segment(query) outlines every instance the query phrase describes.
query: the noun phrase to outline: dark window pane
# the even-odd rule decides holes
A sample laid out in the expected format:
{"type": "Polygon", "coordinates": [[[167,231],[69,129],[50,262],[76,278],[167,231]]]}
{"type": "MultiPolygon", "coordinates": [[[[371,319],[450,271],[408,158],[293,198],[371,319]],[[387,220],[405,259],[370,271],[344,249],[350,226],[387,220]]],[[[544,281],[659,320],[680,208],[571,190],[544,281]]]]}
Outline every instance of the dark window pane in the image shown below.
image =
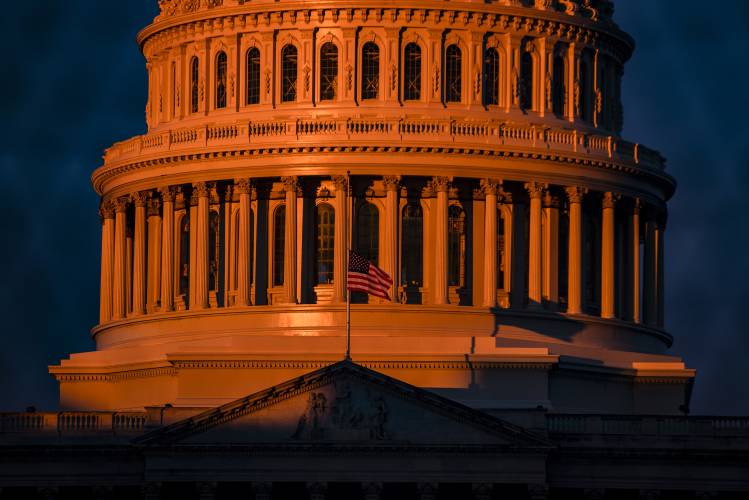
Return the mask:
{"type": "Polygon", "coordinates": [[[423,212],[421,206],[415,203],[410,203],[404,207],[402,214],[402,239],[401,258],[402,262],[401,279],[402,286],[412,286],[419,287],[423,286],[423,212]]]}
{"type": "Polygon", "coordinates": [[[521,72],[519,86],[520,107],[524,110],[530,110],[533,106],[533,82],[534,78],[533,71],[533,60],[531,54],[527,52],[524,52],[521,57],[521,72]]]}
{"type": "Polygon", "coordinates": [[[502,210],[498,210],[497,215],[497,271],[498,269],[497,278],[497,288],[504,290],[505,286],[506,258],[505,260],[505,222],[502,210]]]}
{"type": "Polygon", "coordinates": [[[554,59],[553,64],[552,102],[553,112],[558,116],[564,116],[565,92],[566,87],[565,82],[565,63],[564,59],[561,55],[557,55],[554,59]]]}
{"type": "Polygon", "coordinates": [[[195,113],[198,112],[199,106],[199,62],[198,58],[193,58],[191,64],[191,112],[195,113]]]}
{"type": "Polygon", "coordinates": [[[378,96],[380,75],[379,60],[379,48],[377,44],[373,42],[367,42],[362,49],[362,86],[361,93],[362,99],[376,99],[378,96]]]}
{"type": "Polygon", "coordinates": [[[406,45],[404,52],[404,100],[419,100],[421,88],[421,50],[418,44],[412,42],[406,45]]]}
{"type": "Polygon", "coordinates": [[[332,283],[334,278],[334,247],[335,237],[334,233],[335,225],[335,217],[333,208],[328,204],[324,203],[316,206],[316,232],[315,236],[316,242],[316,261],[315,265],[316,269],[316,284],[323,284],[332,283]]]}
{"type": "Polygon", "coordinates": [[[321,47],[320,54],[320,100],[335,100],[337,93],[338,67],[338,48],[331,42],[327,42],[321,47]]]}
{"type": "Polygon", "coordinates": [[[285,223],[286,215],[285,206],[281,205],[276,210],[274,215],[273,270],[273,282],[274,286],[282,286],[284,283],[284,268],[285,246],[285,223]]]}
{"type": "Polygon", "coordinates": [[[179,278],[179,294],[185,296],[185,303],[189,305],[189,300],[188,296],[189,292],[190,264],[190,218],[188,213],[180,220],[180,255],[179,278]]]}
{"type": "Polygon", "coordinates": [[[448,218],[448,286],[465,287],[466,225],[466,218],[465,213],[461,207],[454,205],[449,207],[448,218]]]}
{"type": "Polygon", "coordinates": [[[462,56],[460,48],[456,45],[451,45],[447,48],[446,55],[446,75],[445,92],[446,102],[461,102],[462,70],[462,56]]]}
{"type": "Polygon", "coordinates": [[[227,107],[227,57],[224,52],[220,52],[217,57],[216,62],[216,108],[221,109],[227,107]]]}
{"type": "Polygon", "coordinates": [[[485,104],[490,105],[499,105],[499,73],[500,69],[499,52],[494,47],[487,50],[485,57],[485,67],[484,71],[485,79],[484,88],[485,104]]]}
{"type": "Polygon", "coordinates": [[[282,93],[281,98],[282,102],[291,102],[296,101],[297,95],[297,74],[298,70],[297,65],[297,48],[293,45],[286,45],[282,51],[282,93]]]}
{"type": "Polygon", "coordinates": [[[365,203],[359,208],[357,228],[357,244],[356,249],[359,254],[376,265],[378,263],[379,243],[379,215],[377,207],[370,203],[365,203]]]}
{"type": "Polygon", "coordinates": [[[256,48],[252,48],[247,52],[246,69],[246,105],[257,104],[260,102],[260,51],[256,48]]]}

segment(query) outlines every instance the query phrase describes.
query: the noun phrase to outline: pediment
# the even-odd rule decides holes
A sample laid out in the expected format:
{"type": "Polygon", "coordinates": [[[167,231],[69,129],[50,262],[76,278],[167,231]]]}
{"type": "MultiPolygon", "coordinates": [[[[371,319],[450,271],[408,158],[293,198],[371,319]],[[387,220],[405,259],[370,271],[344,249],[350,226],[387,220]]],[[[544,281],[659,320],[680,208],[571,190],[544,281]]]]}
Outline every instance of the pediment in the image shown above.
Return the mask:
{"type": "Polygon", "coordinates": [[[405,444],[435,446],[475,446],[542,447],[547,443],[525,430],[422,389],[410,385],[348,361],[344,361],[150,433],[136,441],[143,444],[222,445],[316,444],[405,444]]]}

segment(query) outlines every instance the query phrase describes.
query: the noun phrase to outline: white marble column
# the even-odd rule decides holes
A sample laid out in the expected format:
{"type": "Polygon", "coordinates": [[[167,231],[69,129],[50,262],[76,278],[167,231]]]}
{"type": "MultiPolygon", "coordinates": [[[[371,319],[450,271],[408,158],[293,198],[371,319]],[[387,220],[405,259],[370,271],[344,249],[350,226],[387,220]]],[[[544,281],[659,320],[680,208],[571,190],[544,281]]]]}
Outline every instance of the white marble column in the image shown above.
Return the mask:
{"type": "Polygon", "coordinates": [[[161,291],[162,227],[162,221],[160,211],[161,203],[159,198],[155,196],[148,201],[146,216],[147,214],[147,276],[146,293],[147,299],[146,310],[149,314],[158,311],[161,291]]]}
{"type": "Polygon", "coordinates": [[[398,274],[399,264],[398,260],[399,209],[400,176],[387,176],[383,178],[383,184],[386,190],[385,211],[385,252],[383,262],[384,270],[393,278],[393,285],[390,291],[391,298],[394,303],[399,302],[398,289],[399,283],[398,274]]]}
{"type": "Polygon", "coordinates": [[[543,202],[545,218],[546,223],[543,226],[543,271],[542,296],[548,308],[554,311],[558,310],[559,296],[559,207],[559,199],[547,192],[543,202]]]}
{"type": "Polygon", "coordinates": [[[102,237],[101,260],[100,299],[100,325],[112,319],[113,294],[113,275],[115,219],[114,206],[109,200],[102,203],[100,210],[100,215],[102,219],[102,237]]]}
{"type": "Polygon", "coordinates": [[[208,275],[209,271],[208,266],[209,254],[208,250],[209,232],[209,188],[205,182],[195,183],[193,187],[197,194],[198,205],[197,208],[196,235],[196,243],[195,247],[196,251],[195,263],[194,296],[194,307],[197,309],[205,309],[209,307],[208,286],[209,279],[208,275]]]}
{"type": "Polygon", "coordinates": [[[601,273],[601,317],[607,319],[615,318],[615,216],[615,208],[618,197],[615,193],[607,192],[603,196],[602,209],[601,273]]]}
{"type": "Polygon", "coordinates": [[[132,314],[135,316],[146,314],[145,301],[146,303],[146,206],[148,199],[148,192],[139,192],[132,195],[132,200],[135,207],[135,217],[133,247],[132,302],[132,314]]]}
{"type": "Polygon", "coordinates": [[[529,242],[528,283],[528,296],[530,308],[540,308],[542,303],[542,198],[547,186],[535,182],[525,184],[525,188],[529,194],[530,202],[529,242]]]}
{"type": "Polygon", "coordinates": [[[114,250],[113,277],[113,300],[112,313],[113,319],[121,319],[125,317],[127,304],[126,297],[126,269],[127,265],[126,221],[126,211],[129,203],[128,199],[123,197],[115,201],[115,227],[114,250]]]}
{"type": "Polygon", "coordinates": [[[349,201],[348,196],[348,178],[345,176],[335,176],[333,179],[335,186],[335,208],[334,241],[334,302],[341,303],[346,302],[346,281],[348,254],[348,233],[349,229],[348,222],[349,201]]]}
{"type": "Polygon", "coordinates": [[[436,209],[435,246],[434,250],[435,254],[434,289],[434,303],[438,305],[448,304],[448,281],[447,277],[448,271],[448,205],[449,179],[446,177],[434,177],[432,181],[432,187],[436,194],[436,209]]]}
{"type": "Polygon", "coordinates": [[[484,272],[483,295],[483,303],[484,307],[493,308],[497,305],[498,272],[497,259],[497,254],[499,250],[497,247],[497,223],[498,200],[497,197],[499,186],[499,182],[492,179],[486,179],[482,181],[481,186],[485,196],[484,253],[484,272]]]}
{"type": "Polygon", "coordinates": [[[284,271],[285,303],[292,304],[297,303],[297,200],[299,184],[297,177],[285,177],[282,179],[284,186],[286,202],[285,247],[284,271]]]}
{"type": "Polygon", "coordinates": [[[587,190],[577,187],[569,187],[565,190],[569,201],[569,239],[568,262],[568,301],[567,314],[581,314],[582,310],[582,199],[587,190]]]}
{"type": "Polygon", "coordinates": [[[250,219],[251,187],[247,179],[240,179],[235,182],[235,189],[239,196],[239,221],[238,236],[239,240],[237,243],[238,252],[236,264],[237,268],[237,295],[235,306],[242,307],[250,304],[251,289],[250,288],[250,250],[252,242],[250,240],[250,219]]]}
{"type": "Polygon", "coordinates": [[[640,251],[641,231],[640,222],[641,202],[639,198],[633,200],[629,220],[629,225],[628,229],[629,235],[629,278],[628,282],[629,292],[629,319],[635,323],[641,323],[641,295],[640,280],[641,266],[640,251]]]}
{"type": "Polygon", "coordinates": [[[174,252],[174,239],[175,235],[174,222],[174,204],[175,192],[173,188],[167,187],[160,189],[163,206],[161,258],[161,312],[169,312],[174,310],[174,291],[175,275],[174,252]]]}

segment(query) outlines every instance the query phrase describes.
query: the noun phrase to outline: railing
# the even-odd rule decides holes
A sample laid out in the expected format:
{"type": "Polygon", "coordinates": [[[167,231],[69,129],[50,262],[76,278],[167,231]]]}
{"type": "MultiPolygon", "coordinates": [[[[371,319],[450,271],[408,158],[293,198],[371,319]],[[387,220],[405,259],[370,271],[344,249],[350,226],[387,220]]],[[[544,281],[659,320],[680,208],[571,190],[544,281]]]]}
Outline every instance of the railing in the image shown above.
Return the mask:
{"type": "Polygon", "coordinates": [[[553,434],[574,435],[637,435],[668,436],[687,435],[695,437],[704,436],[730,436],[749,437],[749,417],[704,417],[700,416],[690,417],[664,416],[583,415],[547,415],[547,427],[549,432],[553,434]]]}
{"type": "Polygon", "coordinates": [[[116,435],[126,435],[144,432],[147,424],[147,415],[143,412],[35,412],[33,413],[0,413],[0,434],[23,433],[56,433],[62,435],[71,435],[97,433],[104,433],[116,435]]]}
{"type": "Polygon", "coordinates": [[[350,139],[361,140],[381,141],[387,145],[396,145],[396,141],[419,142],[444,145],[467,146],[472,144],[546,151],[574,152],[590,158],[624,162],[644,168],[660,171],[665,170],[665,160],[659,153],[651,149],[610,136],[588,134],[569,129],[561,129],[489,120],[394,118],[309,118],[293,120],[266,120],[203,126],[149,134],[113,145],[105,154],[105,164],[133,159],[140,155],[184,150],[196,147],[262,145],[290,145],[296,140],[307,142],[311,139],[324,137],[326,145],[334,142],[343,144],[350,139]]]}

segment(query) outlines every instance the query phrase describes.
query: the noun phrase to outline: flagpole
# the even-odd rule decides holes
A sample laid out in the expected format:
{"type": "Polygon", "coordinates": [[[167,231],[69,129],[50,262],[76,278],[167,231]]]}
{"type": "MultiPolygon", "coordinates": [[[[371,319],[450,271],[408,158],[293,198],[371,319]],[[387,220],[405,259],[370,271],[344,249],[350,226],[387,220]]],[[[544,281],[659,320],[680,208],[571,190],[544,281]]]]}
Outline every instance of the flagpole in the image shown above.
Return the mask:
{"type": "Polygon", "coordinates": [[[350,190],[350,171],[347,171],[346,184],[346,207],[345,209],[347,213],[345,218],[346,224],[347,249],[346,260],[346,318],[347,342],[345,359],[351,361],[351,293],[348,287],[348,270],[350,265],[351,243],[351,229],[352,223],[353,221],[348,218],[352,215],[350,208],[351,203],[350,190]]]}

